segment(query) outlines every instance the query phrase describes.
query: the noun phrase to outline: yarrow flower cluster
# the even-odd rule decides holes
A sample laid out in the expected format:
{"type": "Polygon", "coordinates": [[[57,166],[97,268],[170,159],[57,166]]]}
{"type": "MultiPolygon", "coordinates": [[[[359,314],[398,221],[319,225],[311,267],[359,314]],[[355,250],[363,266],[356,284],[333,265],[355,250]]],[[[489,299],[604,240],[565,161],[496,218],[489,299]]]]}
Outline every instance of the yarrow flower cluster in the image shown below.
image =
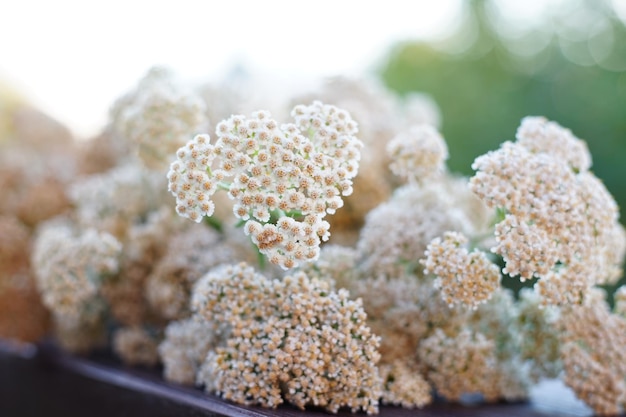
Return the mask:
{"type": "Polygon", "coordinates": [[[489,206],[501,208],[506,215],[496,227],[496,245],[493,250],[504,258],[506,265],[504,272],[512,276],[519,275],[522,280],[538,277],[542,278],[537,285],[547,304],[579,303],[593,285],[612,281],[621,275],[620,264],[626,250],[626,237],[618,220],[618,208],[613,198],[602,183],[589,171],[590,157],[585,145],[568,131],[542,118],[525,118],[519,131],[517,142],[505,142],[500,149],[477,158],[472,166],[477,172],[470,182],[473,191],[489,206]]]}
{"type": "Polygon", "coordinates": [[[195,385],[199,371],[209,352],[217,346],[221,341],[213,323],[205,320],[200,317],[192,317],[182,320],[170,322],[165,330],[165,339],[157,348],[164,367],[164,378],[169,381],[187,385],[195,385]]]}
{"type": "Polygon", "coordinates": [[[463,304],[475,309],[480,304],[490,299],[495,290],[499,287],[500,279],[500,269],[488,259],[484,252],[477,250],[469,252],[466,246],[468,241],[465,236],[457,232],[446,232],[442,238],[435,238],[428,246],[425,253],[425,258],[421,262],[424,266],[424,273],[436,275],[435,287],[441,290],[441,294],[445,302],[451,305],[458,303],[463,304]]]}
{"type": "Polygon", "coordinates": [[[292,103],[307,103],[313,100],[319,100],[326,103],[332,103],[338,107],[347,110],[359,124],[359,139],[364,143],[358,176],[353,183],[354,194],[344,199],[344,208],[329,219],[333,233],[333,243],[353,245],[358,237],[358,232],[368,212],[389,198],[393,189],[397,183],[397,179],[389,170],[390,159],[385,149],[389,141],[401,131],[412,125],[428,124],[434,126],[439,126],[440,112],[433,100],[425,94],[409,94],[400,99],[377,80],[366,78],[357,79],[342,77],[335,77],[328,80],[313,92],[292,99],[292,103]]]}
{"type": "Polygon", "coordinates": [[[358,245],[363,261],[362,267],[374,275],[383,274],[389,277],[396,277],[408,272],[413,273],[419,266],[419,260],[423,258],[426,247],[431,240],[447,231],[454,230],[470,235],[483,228],[484,216],[480,215],[485,209],[468,188],[466,180],[443,176],[436,181],[408,184],[397,189],[390,200],[378,206],[367,215],[365,223],[361,230],[358,245]]]}
{"type": "Polygon", "coordinates": [[[160,172],[147,170],[136,164],[125,164],[116,167],[106,172],[82,178],[74,183],[69,190],[70,197],[75,207],[78,223],[84,227],[95,227],[118,236],[126,236],[133,224],[141,222],[150,212],[158,209],[165,201],[168,195],[165,189],[165,180],[160,172]]]}
{"type": "Polygon", "coordinates": [[[420,408],[432,402],[431,388],[430,385],[421,374],[413,362],[409,360],[401,360],[399,359],[390,364],[381,364],[380,368],[381,376],[384,382],[384,392],[381,401],[385,404],[401,405],[404,408],[420,408]]]}
{"type": "Polygon", "coordinates": [[[152,321],[154,317],[154,312],[147,303],[146,282],[149,273],[164,255],[167,245],[167,239],[179,229],[183,224],[170,208],[164,206],[158,210],[145,212],[141,217],[136,218],[134,222],[129,224],[121,240],[123,247],[120,263],[119,272],[103,282],[102,293],[107,308],[107,312],[114,321],[124,326],[138,326],[147,321],[152,321]]]}
{"type": "Polygon", "coordinates": [[[517,143],[524,147],[532,153],[547,153],[565,161],[574,172],[579,172],[588,171],[592,164],[591,156],[588,148],[586,142],[574,136],[570,130],[560,126],[557,122],[550,121],[543,117],[531,116],[523,118],[516,134],[517,143]]]}
{"type": "Polygon", "coordinates": [[[387,152],[391,160],[389,167],[395,175],[408,179],[409,182],[422,181],[427,178],[438,174],[444,171],[445,167],[445,162],[448,157],[448,149],[444,140],[435,127],[425,124],[411,126],[409,130],[400,133],[387,144],[387,152]]]}
{"type": "Polygon", "coordinates": [[[29,261],[28,254],[30,250],[30,238],[28,228],[20,222],[16,217],[0,214],[0,235],[3,237],[0,240],[0,278],[0,288],[8,284],[10,277],[17,273],[27,270],[29,266],[29,261]]]}
{"type": "Polygon", "coordinates": [[[31,238],[29,229],[18,220],[16,216],[0,214],[0,338],[13,339],[28,342],[37,341],[47,333],[48,317],[47,311],[42,304],[39,293],[36,288],[35,281],[29,258],[31,250],[31,238]]]}
{"type": "Polygon", "coordinates": [[[122,358],[125,363],[131,365],[136,365],[153,366],[157,364],[159,359],[156,340],[144,329],[140,327],[124,327],[116,330],[113,335],[112,347],[115,353],[122,358]]]}
{"type": "Polygon", "coordinates": [[[318,257],[320,243],[329,237],[329,223],[323,219],[328,214],[332,214],[343,205],[342,197],[352,194],[352,180],[357,174],[362,143],[355,137],[357,126],[348,113],[333,106],[315,102],[311,106],[298,105],[291,112],[295,122],[279,126],[266,111],[254,112],[250,118],[234,116],[218,124],[216,131],[217,139],[213,145],[209,135],[199,135],[177,151],[177,160],[172,163],[168,174],[169,190],[176,198],[176,209],[179,215],[198,222],[214,213],[215,206],[211,198],[218,189],[227,190],[230,198],[235,201],[233,213],[245,223],[244,230],[263,254],[267,255],[271,262],[287,269],[318,257]]]}
{"type": "Polygon", "coordinates": [[[376,366],[379,356],[377,349],[379,340],[365,324],[366,316],[360,301],[351,301],[346,290],[335,291],[328,280],[309,279],[303,272],[279,280],[269,280],[244,263],[234,266],[225,266],[209,273],[198,282],[193,295],[192,303],[198,315],[216,324],[227,325],[229,333],[225,345],[219,346],[209,354],[203,367],[201,379],[209,391],[215,391],[225,398],[240,403],[275,407],[286,401],[302,409],[306,406],[318,406],[335,413],[342,407],[376,414],[381,393],[381,383],[376,366]]]}
{"type": "Polygon", "coordinates": [[[556,325],[559,315],[559,310],[553,306],[544,306],[539,293],[531,288],[523,288],[519,293],[519,299],[515,315],[515,328],[516,336],[520,342],[519,348],[521,359],[531,363],[530,376],[535,382],[543,378],[557,378],[562,369],[562,364],[560,360],[560,345],[558,329],[556,325]]]}
{"type": "MultiPolygon", "coordinates": [[[[423,97],[408,97],[402,106],[387,90],[339,79],[314,94],[337,107],[317,102],[293,107],[289,123],[280,124],[265,110],[244,117],[238,94],[222,89],[180,90],[168,72],[156,68],[114,105],[101,139],[76,146],[67,130],[39,114],[14,114],[14,141],[0,155],[0,336],[36,341],[54,325],[53,336],[61,346],[76,353],[107,345],[126,363],[153,366],[160,360],[166,380],[200,387],[236,403],[275,407],[287,402],[299,408],[377,412],[380,403],[422,408],[433,401],[498,400],[515,401],[527,398],[531,384],[543,378],[561,377],[598,415],[624,412],[626,401],[626,285],[615,293],[613,311],[597,284],[617,284],[626,250],[626,231],[618,222],[618,208],[603,184],[590,172],[591,158],[586,144],[564,128],[543,118],[525,117],[513,141],[475,160],[476,175],[470,180],[453,176],[445,165],[449,150],[435,128],[439,116],[423,97]],[[499,285],[501,273],[539,281],[517,294],[499,285]],[[261,275],[248,265],[264,264],[264,254],[274,264],[261,275]],[[223,120],[207,135],[208,120],[223,120]],[[334,243],[322,247],[332,225],[334,243]],[[42,221],[62,213],[66,216],[42,225],[42,221]],[[182,217],[211,225],[200,228],[182,217]],[[286,275],[280,269],[300,268],[286,275]],[[176,198],[176,216],[170,194],[176,198]]],[[[311,103],[310,95],[292,102],[311,103]]],[[[247,99],[245,107],[263,109],[247,99]]]]}
{"type": "Polygon", "coordinates": [[[38,287],[42,295],[44,304],[57,315],[76,321],[80,320],[87,310],[95,307],[93,300],[98,297],[103,277],[114,274],[119,266],[119,258],[121,251],[121,243],[110,234],[89,229],[77,235],[70,225],[59,223],[51,223],[44,228],[38,238],[34,249],[32,262],[36,273],[38,287]]]}
{"type": "Polygon", "coordinates": [[[186,143],[189,137],[204,131],[208,126],[205,103],[200,96],[187,91],[176,85],[170,72],[162,68],[153,68],[139,83],[136,89],[119,99],[111,110],[112,126],[129,142],[142,162],[149,168],[160,169],[167,165],[171,157],[178,148],[186,143]]]}
{"type": "Polygon", "coordinates": [[[573,389],[577,396],[586,402],[599,415],[616,415],[626,410],[626,354],[624,350],[626,343],[626,318],[611,312],[605,300],[605,292],[599,289],[594,289],[582,305],[570,305],[563,311],[559,320],[561,344],[561,355],[563,363],[565,383],[573,389]]]}
{"type": "Polygon", "coordinates": [[[144,295],[155,314],[169,320],[181,319],[190,315],[189,300],[192,288],[196,281],[209,270],[222,263],[231,263],[236,261],[233,249],[220,239],[218,232],[209,228],[193,228],[179,233],[172,237],[168,245],[167,251],[154,267],[147,279],[144,295]]]}
{"type": "Polygon", "coordinates": [[[436,329],[433,335],[422,341],[418,350],[419,359],[427,368],[426,375],[440,394],[451,400],[460,401],[463,395],[472,394],[482,394],[487,401],[493,401],[499,398],[501,388],[498,383],[498,369],[494,341],[486,338],[483,334],[471,331],[466,329],[453,336],[446,335],[441,329],[436,329]]]}

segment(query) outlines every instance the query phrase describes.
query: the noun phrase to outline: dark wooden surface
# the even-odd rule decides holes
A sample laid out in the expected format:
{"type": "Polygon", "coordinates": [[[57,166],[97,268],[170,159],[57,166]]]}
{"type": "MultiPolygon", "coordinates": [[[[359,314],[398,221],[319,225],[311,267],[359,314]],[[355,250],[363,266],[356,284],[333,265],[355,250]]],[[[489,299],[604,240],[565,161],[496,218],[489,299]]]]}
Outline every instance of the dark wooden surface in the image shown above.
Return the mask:
{"type": "MultiPolygon", "coordinates": [[[[330,415],[318,410],[303,411],[287,406],[272,410],[255,407],[244,407],[229,403],[196,389],[165,383],[154,370],[126,367],[105,355],[96,355],[86,358],[69,355],[51,346],[36,347],[30,346],[17,347],[0,341],[0,417],[27,416],[61,416],[65,417],[82,416],[147,416],[151,417],[172,416],[280,417],[321,417],[330,415]]],[[[526,403],[464,406],[452,404],[438,403],[420,410],[407,410],[395,407],[381,407],[380,417],[427,417],[476,416],[481,417],[528,416],[533,417],[586,416],[591,414],[588,409],[572,398],[571,394],[557,383],[543,385],[533,393],[533,401],[526,403]]],[[[341,417],[351,415],[347,412],[340,412],[341,417]]]]}

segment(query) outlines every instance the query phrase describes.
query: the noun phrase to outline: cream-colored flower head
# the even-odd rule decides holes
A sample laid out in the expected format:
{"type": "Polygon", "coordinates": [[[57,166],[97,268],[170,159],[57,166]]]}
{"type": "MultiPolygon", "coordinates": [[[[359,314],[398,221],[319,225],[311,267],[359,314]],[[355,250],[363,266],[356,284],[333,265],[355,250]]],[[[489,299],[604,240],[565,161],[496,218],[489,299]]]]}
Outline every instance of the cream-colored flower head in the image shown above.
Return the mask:
{"type": "Polygon", "coordinates": [[[128,141],[140,159],[147,167],[158,170],[165,169],[178,148],[182,146],[195,135],[207,129],[209,122],[206,116],[205,102],[202,98],[178,85],[170,72],[162,68],[152,68],[138,84],[135,90],[122,97],[116,102],[111,110],[111,118],[114,129],[128,141]]]}
{"type": "Polygon", "coordinates": [[[407,131],[401,132],[390,141],[387,145],[387,152],[390,159],[390,169],[394,174],[411,182],[422,181],[428,178],[442,173],[445,169],[445,162],[448,157],[448,149],[445,140],[433,126],[424,124],[420,125],[413,125],[407,131]]]}
{"type": "Polygon", "coordinates": [[[544,302],[552,304],[580,303],[592,285],[612,282],[618,277],[626,243],[626,236],[618,222],[619,213],[617,205],[603,183],[588,170],[591,162],[584,143],[556,124],[540,118],[526,118],[519,129],[517,142],[505,142],[500,149],[478,157],[472,166],[477,172],[469,183],[475,194],[491,207],[498,207],[505,215],[496,227],[495,234],[497,243],[493,250],[504,258],[506,265],[504,272],[514,276],[518,275],[522,280],[539,277],[539,293],[544,296],[544,302]]]}
{"type": "Polygon", "coordinates": [[[361,143],[356,137],[357,126],[348,113],[333,106],[315,102],[311,106],[298,105],[292,111],[293,123],[280,125],[265,111],[258,111],[250,117],[234,116],[218,124],[216,130],[217,140],[212,144],[209,135],[199,135],[177,151],[177,159],[172,163],[168,174],[169,190],[176,198],[176,209],[179,215],[198,222],[205,216],[211,216],[215,208],[212,197],[218,189],[224,189],[235,203],[233,209],[234,215],[245,223],[244,231],[258,248],[273,263],[287,269],[318,258],[320,244],[329,238],[329,223],[323,219],[328,214],[332,214],[343,205],[342,197],[352,194],[352,181],[358,171],[361,143]]]}
{"type": "Polygon", "coordinates": [[[376,366],[380,356],[377,350],[379,341],[366,324],[366,315],[360,301],[349,300],[347,290],[334,291],[329,280],[310,279],[300,272],[280,280],[271,280],[257,273],[245,264],[215,268],[199,281],[194,290],[192,305],[198,316],[228,327],[227,341],[208,355],[199,375],[210,391],[215,391],[226,399],[242,404],[255,404],[273,408],[286,401],[302,409],[306,406],[318,406],[335,413],[342,407],[373,413],[377,412],[382,386],[376,366]]]}
{"type": "Polygon", "coordinates": [[[562,370],[562,364],[560,360],[560,345],[558,329],[556,325],[559,315],[559,307],[545,306],[541,297],[535,289],[523,288],[519,293],[519,300],[516,306],[516,317],[513,327],[520,344],[518,349],[521,359],[530,363],[529,376],[535,381],[545,378],[557,378],[562,370]]]}
{"type": "Polygon", "coordinates": [[[164,378],[169,381],[187,385],[194,385],[198,377],[198,373],[209,352],[219,343],[220,339],[212,323],[199,317],[191,317],[184,320],[170,322],[165,330],[165,338],[158,348],[158,352],[164,367],[164,378]]]}
{"type": "Polygon", "coordinates": [[[517,131],[516,136],[517,142],[533,153],[546,153],[566,161],[573,171],[580,172],[587,171],[591,167],[592,161],[586,142],[574,136],[570,130],[560,126],[557,122],[550,121],[543,117],[529,116],[523,119],[517,131]]]}
{"type": "Polygon", "coordinates": [[[157,348],[157,342],[155,338],[149,334],[147,330],[140,327],[124,327],[115,330],[113,334],[112,346],[115,353],[121,358],[123,362],[129,365],[134,365],[153,366],[157,364],[159,359],[157,348]]]}
{"type": "Polygon", "coordinates": [[[155,171],[145,169],[139,163],[120,165],[103,173],[89,176],[81,179],[73,184],[69,189],[69,195],[76,209],[76,213],[79,225],[84,228],[91,227],[108,232],[116,236],[124,236],[133,224],[143,222],[150,212],[154,211],[163,206],[168,196],[163,175],[155,171]]]}
{"type": "Polygon", "coordinates": [[[419,266],[418,261],[423,258],[426,247],[431,240],[449,230],[456,230],[471,236],[484,227],[484,216],[476,214],[483,210],[480,204],[476,204],[475,198],[467,186],[467,180],[454,178],[444,175],[439,180],[422,183],[408,184],[397,189],[390,200],[378,206],[367,215],[365,224],[361,230],[357,247],[363,260],[362,269],[373,275],[382,274],[390,278],[397,277],[408,272],[420,274],[417,270],[419,266]]]}
{"type": "Polygon", "coordinates": [[[426,377],[435,388],[438,394],[452,401],[460,401],[464,394],[482,394],[487,401],[497,399],[500,395],[500,388],[498,382],[498,370],[494,341],[486,338],[483,334],[464,329],[455,335],[448,335],[440,329],[436,329],[434,333],[420,344],[418,351],[419,361],[426,366],[426,377]]]}
{"type": "Polygon", "coordinates": [[[467,248],[468,239],[459,232],[446,232],[442,238],[435,238],[428,246],[425,253],[425,258],[421,262],[424,266],[424,273],[436,275],[435,287],[440,289],[442,297],[448,305],[462,304],[474,309],[479,305],[488,301],[499,286],[500,280],[500,269],[488,259],[484,252],[477,250],[469,252],[467,248]]]}
{"type": "Polygon", "coordinates": [[[611,313],[605,298],[607,293],[595,287],[590,293],[582,305],[570,305],[563,309],[559,320],[561,344],[561,355],[564,371],[563,379],[566,384],[571,387],[578,397],[587,403],[597,415],[617,415],[624,411],[626,404],[626,354],[624,350],[626,343],[626,317],[611,313]]]}
{"type": "Polygon", "coordinates": [[[69,224],[54,222],[43,225],[35,242],[32,261],[43,302],[54,314],[70,320],[80,321],[89,314],[85,311],[95,307],[93,300],[98,298],[103,278],[118,271],[121,245],[112,235],[91,229],[77,233],[69,224]]]}
{"type": "Polygon", "coordinates": [[[146,281],[143,297],[147,300],[155,314],[167,320],[181,319],[190,315],[189,301],[191,290],[196,281],[209,270],[222,263],[233,263],[236,258],[232,250],[227,243],[221,240],[218,232],[210,228],[202,227],[198,228],[194,227],[180,232],[170,237],[166,252],[154,266],[146,281]]]}
{"type": "Polygon", "coordinates": [[[383,395],[380,401],[384,404],[398,405],[408,409],[417,408],[422,408],[426,405],[432,402],[432,388],[420,372],[418,368],[412,360],[404,359],[406,360],[397,360],[389,364],[382,364],[380,367],[381,376],[385,383],[383,395]]]}

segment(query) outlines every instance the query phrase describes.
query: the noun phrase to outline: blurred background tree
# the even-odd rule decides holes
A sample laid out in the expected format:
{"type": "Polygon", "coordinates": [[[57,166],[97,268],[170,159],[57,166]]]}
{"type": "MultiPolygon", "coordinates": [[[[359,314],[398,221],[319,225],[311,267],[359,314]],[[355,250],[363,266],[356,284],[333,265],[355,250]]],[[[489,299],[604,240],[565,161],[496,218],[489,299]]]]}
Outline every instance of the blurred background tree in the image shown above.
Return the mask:
{"type": "Polygon", "coordinates": [[[397,44],[379,71],[388,87],[402,95],[415,91],[430,93],[440,107],[443,117],[442,132],[450,147],[449,167],[453,170],[467,175],[472,173],[470,166],[475,157],[497,147],[505,140],[512,140],[521,119],[527,115],[542,115],[572,130],[575,135],[587,141],[593,156],[593,171],[606,185],[620,204],[622,223],[626,217],[626,160],[626,28],[618,13],[618,0],[572,0],[555,2],[538,17],[531,20],[520,18],[515,8],[524,7],[525,2],[498,0],[471,0],[466,2],[458,29],[452,36],[438,43],[408,42],[397,44]]]}

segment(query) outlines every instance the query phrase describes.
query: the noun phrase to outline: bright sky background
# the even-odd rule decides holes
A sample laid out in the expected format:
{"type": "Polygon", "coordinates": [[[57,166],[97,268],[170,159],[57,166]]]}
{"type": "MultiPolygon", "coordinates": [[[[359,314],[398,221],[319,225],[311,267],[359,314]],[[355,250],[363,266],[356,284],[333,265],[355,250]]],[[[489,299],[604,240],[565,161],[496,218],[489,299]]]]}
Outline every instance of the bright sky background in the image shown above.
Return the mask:
{"type": "Polygon", "coordinates": [[[112,101],[133,86],[152,65],[166,65],[184,79],[217,82],[238,63],[272,83],[298,82],[330,75],[350,75],[363,73],[378,63],[394,41],[405,39],[426,39],[444,35],[455,26],[462,0],[388,0],[375,2],[343,0],[290,1],[286,0],[170,1],[152,1],[112,0],[104,2],[62,0],[6,0],[0,6],[0,81],[13,87],[34,104],[82,135],[93,134],[105,123],[107,110],[112,101]]]}
{"type": "MultiPolygon", "coordinates": [[[[308,1],[288,0],[119,0],[97,1],[73,0],[1,0],[0,5],[0,88],[6,84],[36,106],[67,125],[81,136],[93,135],[105,124],[108,108],[115,99],[134,86],[150,67],[157,65],[169,67],[182,79],[192,82],[219,82],[234,67],[243,66],[257,79],[263,79],[264,91],[285,90],[333,75],[359,75],[371,70],[383,61],[391,45],[400,40],[432,39],[443,38],[457,27],[464,0],[312,0],[308,1]]],[[[506,26],[514,37],[520,27],[532,27],[549,9],[580,0],[497,0],[506,26]]],[[[626,0],[611,0],[621,17],[626,20],[626,0]]]]}

